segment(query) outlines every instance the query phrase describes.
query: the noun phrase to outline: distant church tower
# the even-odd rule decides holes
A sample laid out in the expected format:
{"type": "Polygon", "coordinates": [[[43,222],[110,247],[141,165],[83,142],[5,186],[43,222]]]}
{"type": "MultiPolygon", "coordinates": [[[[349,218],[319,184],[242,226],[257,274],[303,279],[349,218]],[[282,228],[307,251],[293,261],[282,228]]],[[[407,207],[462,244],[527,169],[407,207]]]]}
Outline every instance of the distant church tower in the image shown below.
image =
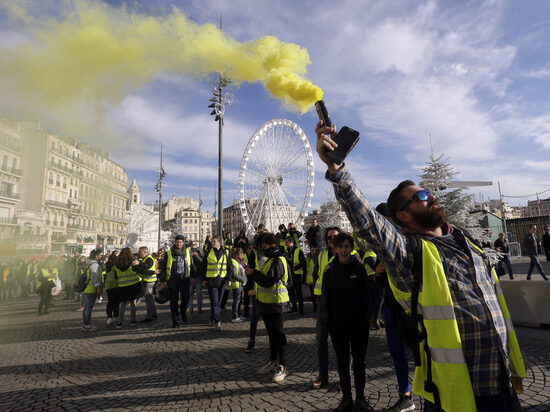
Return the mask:
{"type": "Polygon", "coordinates": [[[130,210],[136,206],[139,206],[141,202],[141,192],[139,188],[135,179],[136,178],[134,178],[128,190],[129,197],[128,198],[127,210],[130,210]]]}

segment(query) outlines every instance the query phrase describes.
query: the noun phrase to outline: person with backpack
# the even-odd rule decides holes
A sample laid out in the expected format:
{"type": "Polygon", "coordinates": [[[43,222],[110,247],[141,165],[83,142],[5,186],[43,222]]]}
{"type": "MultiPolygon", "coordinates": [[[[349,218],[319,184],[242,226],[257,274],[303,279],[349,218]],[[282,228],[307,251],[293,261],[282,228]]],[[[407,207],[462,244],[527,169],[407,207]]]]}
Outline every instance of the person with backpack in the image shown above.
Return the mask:
{"type": "Polygon", "coordinates": [[[256,294],[258,309],[263,318],[269,338],[269,344],[270,350],[268,363],[257,371],[261,374],[274,373],[272,378],[273,382],[279,383],[283,381],[288,373],[285,350],[286,338],[283,327],[283,313],[288,312],[289,306],[288,282],[291,282],[290,272],[286,258],[282,256],[282,252],[278,246],[277,238],[272,234],[267,234],[262,237],[262,248],[267,259],[260,271],[247,266],[246,275],[257,283],[256,294]]]}
{"type": "Polygon", "coordinates": [[[119,314],[118,289],[118,281],[114,267],[115,261],[119,254],[119,250],[114,250],[109,256],[105,266],[105,271],[106,271],[104,288],[107,294],[107,303],[106,307],[107,325],[115,324],[119,314]]]}
{"type": "Polygon", "coordinates": [[[157,281],[157,275],[159,271],[157,267],[157,262],[149,252],[149,249],[145,246],[143,246],[138,249],[139,264],[134,266],[133,268],[140,276],[144,282],[145,292],[144,296],[146,305],[146,317],[139,322],[143,323],[151,322],[158,318],[154,297],[154,288],[157,281]]]}
{"type": "Polygon", "coordinates": [[[139,263],[135,258],[130,248],[126,247],[121,250],[119,256],[115,259],[114,268],[118,284],[118,290],[117,290],[119,305],[119,315],[117,323],[115,325],[116,328],[122,328],[127,305],[130,304],[131,308],[131,312],[130,325],[134,326],[137,325],[135,301],[142,291],[142,279],[134,269],[139,263]]]}
{"type": "Polygon", "coordinates": [[[103,254],[102,249],[98,248],[90,252],[88,264],[86,270],[86,286],[82,293],[84,305],[83,316],[83,329],[90,332],[96,331],[97,327],[91,324],[91,314],[96,301],[101,296],[102,290],[100,272],[100,268],[98,261],[103,254]]]}
{"type": "Polygon", "coordinates": [[[240,307],[243,291],[243,285],[246,284],[247,280],[244,267],[246,264],[243,257],[243,249],[234,246],[231,250],[231,262],[234,268],[232,281],[227,283],[221,303],[220,308],[223,310],[228,299],[229,293],[232,293],[233,297],[232,312],[232,323],[240,323],[245,320],[241,318],[240,307]]]}
{"type": "Polygon", "coordinates": [[[389,283],[395,297],[410,316],[410,322],[417,335],[415,353],[416,370],[413,381],[413,391],[424,399],[424,411],[488,411],[513,412],[522,411],[515,388],[521,388],[521,379],[527,375],[514,329],[498,278],[489,260],[478,243],[463,229],[450,224],[445,213],[431,192],[409,180],[401,182],[389,195],[387,203],[390,217],[400,227],[397,228],[369,205],[356,185],[344,164],[336,164],[326,156],[325,150],[332,151],[336,146],[333,139],[336,135],[335,126],[325,128],[320,121],[316,127],[318,155],[328,168],[326,178],[333,184],[336,197],[357,233],[377,255],[387,270],[389,283]]]}
{"type": "Polygon", "coordinates": [[[369,335],[369,326],[371,316],[369,312],[370,301],[369,282],[365,268],[359,259],[353,259],[351,253],[354,246],[353,237],[346,233],[340,233],[332,240],[336,250],[336,256],[327,266],[324,273],[322,288],[322,317],[327,324],[336,355],[343,398],[335,411],[346,411],[354,408],[360,411],[374,411],[364,396],[365,379],[365,364],[369,335]],[[356,397],[355,406],[352,399],[350,371],[350,348],[353,362],[354,378],[356,397]]]}

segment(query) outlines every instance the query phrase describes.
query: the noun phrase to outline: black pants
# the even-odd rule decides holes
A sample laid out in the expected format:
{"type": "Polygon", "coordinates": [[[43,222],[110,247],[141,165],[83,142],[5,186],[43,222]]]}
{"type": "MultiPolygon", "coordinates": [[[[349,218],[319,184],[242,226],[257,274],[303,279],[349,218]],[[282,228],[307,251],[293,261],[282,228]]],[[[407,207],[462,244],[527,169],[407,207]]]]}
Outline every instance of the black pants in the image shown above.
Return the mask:
{"type": "Polygon", "coordinates": [[[254,282],[250,281],[248,282],[247,282],[243,288],[243,297],[242,301],[243,305],[243,316],[247,318],[251,317],[249,312],[250,312],[249,308],[250,304],[250,297],[248,293],[253,287],[254,283],[254,282]]]}
{"type": "Polygon", "coordinates": [[[337,359],[337,363],[343,397],[351,398],[351,379],[349,370],[350,360],[350,345],[351,347],[351,353],[353,360],[353,364],[356,398],[364,397],[365,377],[365,359],[367,351],[369,335],[369,330],[368,326],[358,326],[357,328],[351,329],[330,329],[329,331],[337,359]]]}
{"type": "Polygon", "coordinates": [[[106,307],[106,313],[108,318],[118,318],[119,316],[119,302],[117,290],[119,288],[112,288],[114,289],[110,289],[106,290],[108,299],[106,307]]]}
{"type": "Polygon", "coordinates": [[[283,313],[268,313],[270,314],[261,313],[263,318],[269,338],[270,354],[270,361],[279,361],[279,364],[286,365],[285,348],[286,339],[283,328],[283,313]]]}
{"type": "Polygon", "coordinates": [[[190,293],[190,278],[185,278],[183,279],[171,280],[168,284],[170,300],[170,306],[172,321],[175,322],[179,322],[181,313],[181,321],[187,321],[187,316],[186,312],[189,301],[190,293]],[[181,296],[181,302],[179,306],[179,313],[178,310],[178,301],[181,296]]]}
{"type": "Polygon", "coordinates": [[[53,286],[53,282],[42,282],[40,286],[40,300],[38,308],[38,313],[47,313],[51,303],[51,290],[53,286]]]}
{"type": "Polygon", "coordinates": [[[304,312],[303,307],[304,302],[302,288],[302,274],[293,274],[292,276],[293,286],[289,290],[289,296],[293,309],[298,306],[299,313],[303,315],[304,312]]]}

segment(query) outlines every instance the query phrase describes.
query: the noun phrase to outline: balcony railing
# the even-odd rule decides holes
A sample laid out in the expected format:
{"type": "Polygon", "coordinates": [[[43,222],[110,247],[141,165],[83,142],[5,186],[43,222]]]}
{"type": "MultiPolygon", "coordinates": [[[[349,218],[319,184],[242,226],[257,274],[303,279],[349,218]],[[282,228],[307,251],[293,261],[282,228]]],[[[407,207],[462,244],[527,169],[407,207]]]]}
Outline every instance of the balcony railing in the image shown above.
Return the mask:
{"type": "Polygon", "coordinates": [[[23,176],[23,170],[21,169],[14,168],[7,165],[2,165],[0,169],[5,172],[15,175],[19,176],[23,176]]]}
{"type": "Polygon", "coordinates": [[[8,218],[4,217],[0,217],[0,224],[6,225],[10,225],[17,224],[17,218],[15,217],[8,218]]]}
{"type": "Polygon", "coordinates": [[[75,174],[76,172],[77,171],[73,169],[61,164],[62,163],[58,163],[50,161],[49,164],[52,167],[58,170],[71,174],[75,174]]]}
{"type": "Polygon", "coordinates": [[[41,241],[47,241],[49,236],[45,235],[39,235],[21,234],[17,234],[15,237],[17,241],[28,241],[26,242],[34,241],[32,242],[41,241]]]}
{"type": "Polygon", "coordinates": [[[21,146],[20,142],[16,139],[3,133],[0,133],[0,147],[13,151],[21,153],[21,146]]]}
{"type": "Polygon", "coordinates": [[[0,191],[0,197],[8,198],[18,200],[21,198],[21,195],[16,193],[5,191],[0,191]]]}
{"type": "Polygon", "coordinates": [[[47,205],[53,206],[54,207],[58,207],[66,209],[69,209],[69,207],[68,203],[65,203],[57,201],[50,200],[46,200],[45,203],[47,205]]]}

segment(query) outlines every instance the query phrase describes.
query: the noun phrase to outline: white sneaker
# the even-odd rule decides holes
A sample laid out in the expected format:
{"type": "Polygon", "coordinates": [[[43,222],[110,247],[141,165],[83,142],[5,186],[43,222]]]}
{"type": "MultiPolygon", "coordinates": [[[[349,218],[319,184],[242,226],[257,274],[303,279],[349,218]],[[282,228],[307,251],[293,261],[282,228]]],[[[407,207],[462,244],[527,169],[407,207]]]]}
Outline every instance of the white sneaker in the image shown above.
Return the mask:
{"type": "Polygon", "coordinates": [[[97,331],[98,328],[95,326],[91,324],[89,325],[83,325],[83,329],[88,330],[86,331],[92,332],[97,331]]]}
{"type": "Polygon", "coordinates": [[[277,365],[275,372],[272,379],[274,383],[275,382],[278,383],[283,381],[287,375],[287,369],[285,366],[281,365],[277,365]]]}
{"type": "Polygon", "coordinates": [[[217,322],[217,323],[214,328],[215,331],[221,331],[222,327],[221,326],[221,322],[217,322]]]}
{"type": "Polygon", "coordinates": [[[257,371],[258,374],[263,374],[261,375],[272,373],[275,371],[278,364],[277,361],[269,361],[268,363],[257,371]]]}
{"type": "Polygon", "coordinates": [[[114,323],[115,322],[114,318],[109,317],[108,319],[107,317],[107,325],[110,325],[114,323]]]}
{"type": "Polygon", "coordinates": [[[240,317],[237,318],[233,319],[230,321],[233,323],[241,323],[245,321],[240,317]]]}

